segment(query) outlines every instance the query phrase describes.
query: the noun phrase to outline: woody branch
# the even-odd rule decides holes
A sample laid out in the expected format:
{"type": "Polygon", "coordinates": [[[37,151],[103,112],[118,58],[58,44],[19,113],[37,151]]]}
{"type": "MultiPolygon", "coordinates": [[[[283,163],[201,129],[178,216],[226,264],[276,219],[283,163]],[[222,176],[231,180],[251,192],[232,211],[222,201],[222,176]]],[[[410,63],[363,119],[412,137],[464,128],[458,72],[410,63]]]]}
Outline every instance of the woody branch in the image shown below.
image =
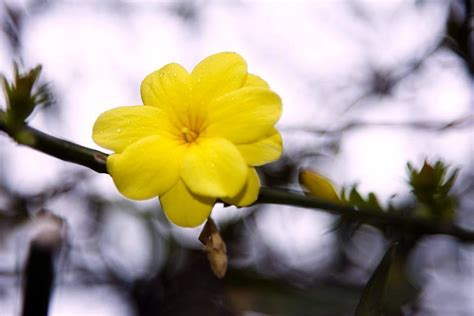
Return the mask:
{"type": "MultiPolygon", "coordinates": [[[[419,235],[428,235],[441,234],[450,235],[462,241],[474,242],[474,231],[470,231],[449,223],[399,215],[404,212],[385,213],[367,209],[354,208],[350,205],[330,202],[306,196],[300,191],[277,189],[262,187],[257,200],[254,204],[278,204],[325,211],[339,216],[343,216],[346,220],[363,223],[379,227],[389,227],[419,235]]],[[[19,144],[27,146],[59,159],[84,166],[100,173],[107,173],[106,164],[107,154],[100,151],[82,146],[66,140],[45,133],[25,124],[20,131],[10,131],[6,123],[6,113],[0,109],[0,130],[8,135],[19,144]]]]}

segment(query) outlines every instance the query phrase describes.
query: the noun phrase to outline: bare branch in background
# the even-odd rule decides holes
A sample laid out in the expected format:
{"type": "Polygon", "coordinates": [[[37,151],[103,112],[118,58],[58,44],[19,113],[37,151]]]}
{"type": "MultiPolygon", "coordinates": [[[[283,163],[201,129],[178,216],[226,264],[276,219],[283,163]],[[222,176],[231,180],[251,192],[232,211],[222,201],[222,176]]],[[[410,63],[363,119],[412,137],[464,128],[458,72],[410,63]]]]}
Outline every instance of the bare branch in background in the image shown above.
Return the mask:
{"type": "Polygon", "coordinates": [[[25,267],[22,316],[48,316],[49,304],[55,281],[55,262],[64,241],[65,230],[64,221],[60,218],[45,211],[41,211],[37,216],[34,222],[39,229],[35,237],[31,240],[29,252],[25,267]]]}
{"type": "Polygon", "coordinates": [[[464,60],[471,75],[474,76],[474,0],[465,0],[463,1],[451,1],[450,12],[447,24],[447,32],[448,44],[455,53],[464,60]]]}
{"type": "Polygon", "coordinates": [[[336,135],[359,129],[376,128],[402,128],[418,130],[422,130],[436,132],[441,132],[454,129],[472,128],[474,125],[474,114],[468,114],[466,115],[451,121],[432,121],[420,120],[404,122],[378,122],[362,121],[356,120],[349,122],[344,125],[334,129],[329,130],[316,128],[311,126],[291,126],[283,127],[282,130],[291,131],[298,131],[322,135],[336,135]]]}

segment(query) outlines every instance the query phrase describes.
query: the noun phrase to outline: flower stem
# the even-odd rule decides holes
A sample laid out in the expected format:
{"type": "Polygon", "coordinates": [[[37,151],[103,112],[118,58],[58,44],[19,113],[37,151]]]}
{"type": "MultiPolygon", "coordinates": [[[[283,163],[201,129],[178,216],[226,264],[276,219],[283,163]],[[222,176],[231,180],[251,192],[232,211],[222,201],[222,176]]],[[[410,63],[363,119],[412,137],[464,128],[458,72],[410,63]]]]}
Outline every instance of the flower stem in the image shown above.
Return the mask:
{"type": "MultiPolygon", "coordinates": [[[[300,191],[277,189],[262,187],[258,198],[255,204],[272,204],[285,205],[320,210],[341,216],[346,220],[363,223],[379,227],[390,227],[420,235],[444,234],[454,236],[460,240],[474,242],[474,231],[468,231],[450,223],[444,223],[418,218],[403,216],[401,212],[386,213],[374,210],[364,209],[356,209],[350,205],[325,201],[306,196],[300,191]]],[[[26,125],[18,131],[13,132],[8,129],[6,122],[6,113],[0,109],[0,130],[8,135],[20,144],[25,145],[59,159],[81,165],[100,173],[107,173],[106,164],[107,154],[45,133],[26,125]]]]}
{"type": "Polygon", "coordinates": [[[425,235],[442,234],[454,236],[460,240],[474,242],[474,231],[468,231],[450,223],[436,221],[419,218],[403,216],[401,211],[388,213],[381,212],[377,210],[355,208],[351,205],[326,201],[303,195],[303,192],[291,190],[270,188],[262,187],[256,204],[268,204],[287,205],[305,208],[322,210],[326,212],[341,216],[346,220],[363,223],[379,227],[388,227],[397,228],[402,231],[407,231],[419,235],[425,235]]]}
{"type": "Polygon", "coordinates": [[[27,146],[59,159],[77,164],[82,165],[100,173],[107,173],[106,164],[106,160],[108,155],[100,151],[85,147],[63,139],[47,134],[25,124],[20,130],[10,130],[7,123],[5,111],[0,110],[0,130],[8,135],[19,144],[27,146]]]}

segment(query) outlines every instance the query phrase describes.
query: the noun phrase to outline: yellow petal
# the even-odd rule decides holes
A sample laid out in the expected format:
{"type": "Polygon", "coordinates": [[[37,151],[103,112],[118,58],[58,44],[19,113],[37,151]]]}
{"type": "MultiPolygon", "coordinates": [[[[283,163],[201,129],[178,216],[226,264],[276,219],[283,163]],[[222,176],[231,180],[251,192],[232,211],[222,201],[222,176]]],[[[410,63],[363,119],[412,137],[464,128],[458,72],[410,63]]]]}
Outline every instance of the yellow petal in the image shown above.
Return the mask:
{"type": "Polygon", "coordinates": [[[301,185],[310,191],[310,195],[317,198],[330,201],[339,201],[339,197],[335,190],[333,185],[330,180],[315,172],[310,170],[302,170],[299,174],[299,181],[301,185]]]}
{"type": "Polygon", "coordinates": [[[246,63],[241,56],[235,53],[228,52],[224,52],[209,56],[199,63],[193,70],[191,74],[193,94],[195,102],[203,105],[208,103],[216,98],[234,90],[241,88],[247,79],[247,67],[246,63]]]}
{"type": "Polygon", "coordinates": [[[277,160],[281,156],[282,150],[282,139],[280,133],[275,129],[277,128],[273,128],[267,133],[266,137],[253,143],[237,145],[238,150],[240,151],[245,160],[248,165],[254,166],[258,166],[277,160]]]}
{"type": "Polygon", "coordinates": [[[215,198],[203,197],[192,193],[184,184],[182,180],[178,180],[178,182],[166,193],[160,196],[160,203],[168,219],[176,225],[184,227],[194,227],[203,223],[208,217],[216,200],[215,198]]]}
{"type": "Polygon", "coordinates": [[[247,80],[246,81],[244,85],[244,87],[258,87],[265,88],[269,89],[270,88],[267,82],[265,81],[260,77],[256,75],[252,74],[248,74],[247,80]]]}
{"type": "Polygon", "coordinates": [[[255,168],[249,167],[248,175],[248,179],[246,184],[241,192],[236,196],[232,198],[222,198],[223,201],[229,204],[240,206],[246,206],[250,205],[256,201],[258,197],[260,186],[260,180],[255,168]]]}
{"type": "Polygon", "coordinates": [[[229,93],[219,98],[209,105],[208,124],[205,134],[214,137],[223,137],[236,144],[241,144],[253,142],[265,137],[268,132],[275,124],[281,116],[282,106],[280,97],[269,89],[249,87],[240,89],[229,93]]]}
{"type": "Polygon", "coordinates": [[[170,189],[179,180],[179,171],[181,162],[185,154],[187,147],[178,143],[178,141],[159,136],[151,136],[136,142],[127,148],[122,153],[110,155],[107,160],[107,169],[119,191],[125,196],[131,199],[140,200],[148,199],[159,195],[170,189]]]}
{"type": "Polygon", "coordinates": [[[218,197],[229,196],[234,196],[239,193],[245,184],[247,179],[247,167],[240,153],[233,144],[226,140],[221,138],[206,138],[200,137],[198,141],[191,144],[187,156],[183,162],[181,172],[181,176],[188,188],[194,193],[206,196],[218,197]]]}
{"type": "Polygon", "coordinates": [[[190,89],[190,74],[180,65],[175,63],[171,63],[148,75],[143,81],[141,85],[141,96],[144,104],[172,111],[187,111],[190,103],[191,105],[190,98],[191,94],[190,89]]]}
{"type": "Polygon", "coordinates": [[[93,128],[93,139],[98,145],[116,152],[121,152],[128,146],[137,141],[148,136],[160,134],[165,134],[169,127],[169,121],[164,112],[156,108],[148,106],[125,106],[112,109],[101,114],[97,119],[93,128]]]}

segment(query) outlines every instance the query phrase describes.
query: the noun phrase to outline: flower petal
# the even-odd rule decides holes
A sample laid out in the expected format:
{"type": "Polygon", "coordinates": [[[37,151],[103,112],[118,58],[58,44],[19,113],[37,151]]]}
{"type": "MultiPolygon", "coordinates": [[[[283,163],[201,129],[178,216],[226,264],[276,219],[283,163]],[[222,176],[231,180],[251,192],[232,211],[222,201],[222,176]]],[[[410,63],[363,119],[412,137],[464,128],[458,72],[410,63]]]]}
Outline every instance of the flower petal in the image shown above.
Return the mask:
{"type": "Polygon", "coordinates": [[[243,58],[238,54],[229,52],[224,52],[209,56],[200,62],[193,70],[191,74],[193,94],[195,102],[202,105],[209,103],[216,98],[234,90],[241,88],[247,79],[247,65],[243,58]]]}
{"type": "Polygon", "coordinates": [[[339,197],[332,182],[328,179],[314,171],[310,170],[301,170],[299,173],[299,181],[302,186],[308,190],[311,196],[324,200],[332,201],[336,202],[340,201],[339,197]]]}
{"type": "Polygon", "coordinates": [[[166,193],[160,196],[160,202],[165,213],[168,219],[176,225],[184,227],[194,227],[203,223],[210,213],[217,198],[202,197],[191,192],[184,184],[182,180],[178,180],[178,182],[166,193]]]}
{"type": "Polygon", "coordinates": [[[238,149],[244,158],[247,164],[251,166],[258,166],[277,160],[281,156],[282,150],[282,139],[280,133],[275,129],[277,128],[272,128],[267,134],[265,138],[252,143],[237,145],[237,149],[238,149]]]}
{"type": "Polygon", "coordinates": [[[240,144],[254,142],[264,137],[267,133],[275,124],[281,116],[282,106],[280,97],[269,89],[261,88],[247,87],[231,92],[219,98],[209,106],[208,121],[208,125],[205,131],[206,135],[213,137],[223,137],[236,144],[240,144]]]}
{"type": "Polygon", "coordinates": [[[247,182],[243,189],[237,196],[230,198],[222,198],[223,201],[229,204],[240,206],[246,206],[250,205],[256,201],[258,197],[260,186],[260,180],[255,168],[249,166],[248,178],[247,182]]]}
{"type": "Polygon", "coordinates": [[[252,74],[248,74],[247,80],[246,81],[243,87],[258,87],[270,89],[270,88],[267,82],[265,81],[260,77],[256,75],[252,74]]]}
{"type": "Polygon", "coordinates": [[[181,172],[181,176],[188,188],[193,192],[200,195],[216,197],[230,196],[234,196],[240,192],[246,182],[248,170],[244,160],[240,153],[233,144],[226,140],[221,138],[206,138],[200,137],[198,141],[192,144],[182,166],[181,172]]]}
{"type": "Polygon", "coordinates": [[[165,192],[178,181],[180,165],[188,147],[179,144],[178,141],[164,137],[158,136],[151,136],[136,142],[127,148],[122,153],[110,155],[107,160],[107,169],[119,191],[125,196],[131,199],[140,200],[148,199],[159,195],[165,192]]]}
{"type": "Polygon", "coordinates": [[[169,121],[164,112],[156,108],[148,106],[125,106],[112,109],[101,114],[97,119],[93,128],[93,139],[98,145],[116,152],[121,152],[128,146],[137,141],[148,136],[166,133],[169,128],[169,121]]]}
{"type": "Polygon", "coordinates": [[[155,106],[166,110],[177,111],[186,111],[190,103],[190,74],[180,65],[175,63],[171,63],[150,74],[142,81],[141,88],[141,96],[144,104],[146,105],[155,106]]]}

